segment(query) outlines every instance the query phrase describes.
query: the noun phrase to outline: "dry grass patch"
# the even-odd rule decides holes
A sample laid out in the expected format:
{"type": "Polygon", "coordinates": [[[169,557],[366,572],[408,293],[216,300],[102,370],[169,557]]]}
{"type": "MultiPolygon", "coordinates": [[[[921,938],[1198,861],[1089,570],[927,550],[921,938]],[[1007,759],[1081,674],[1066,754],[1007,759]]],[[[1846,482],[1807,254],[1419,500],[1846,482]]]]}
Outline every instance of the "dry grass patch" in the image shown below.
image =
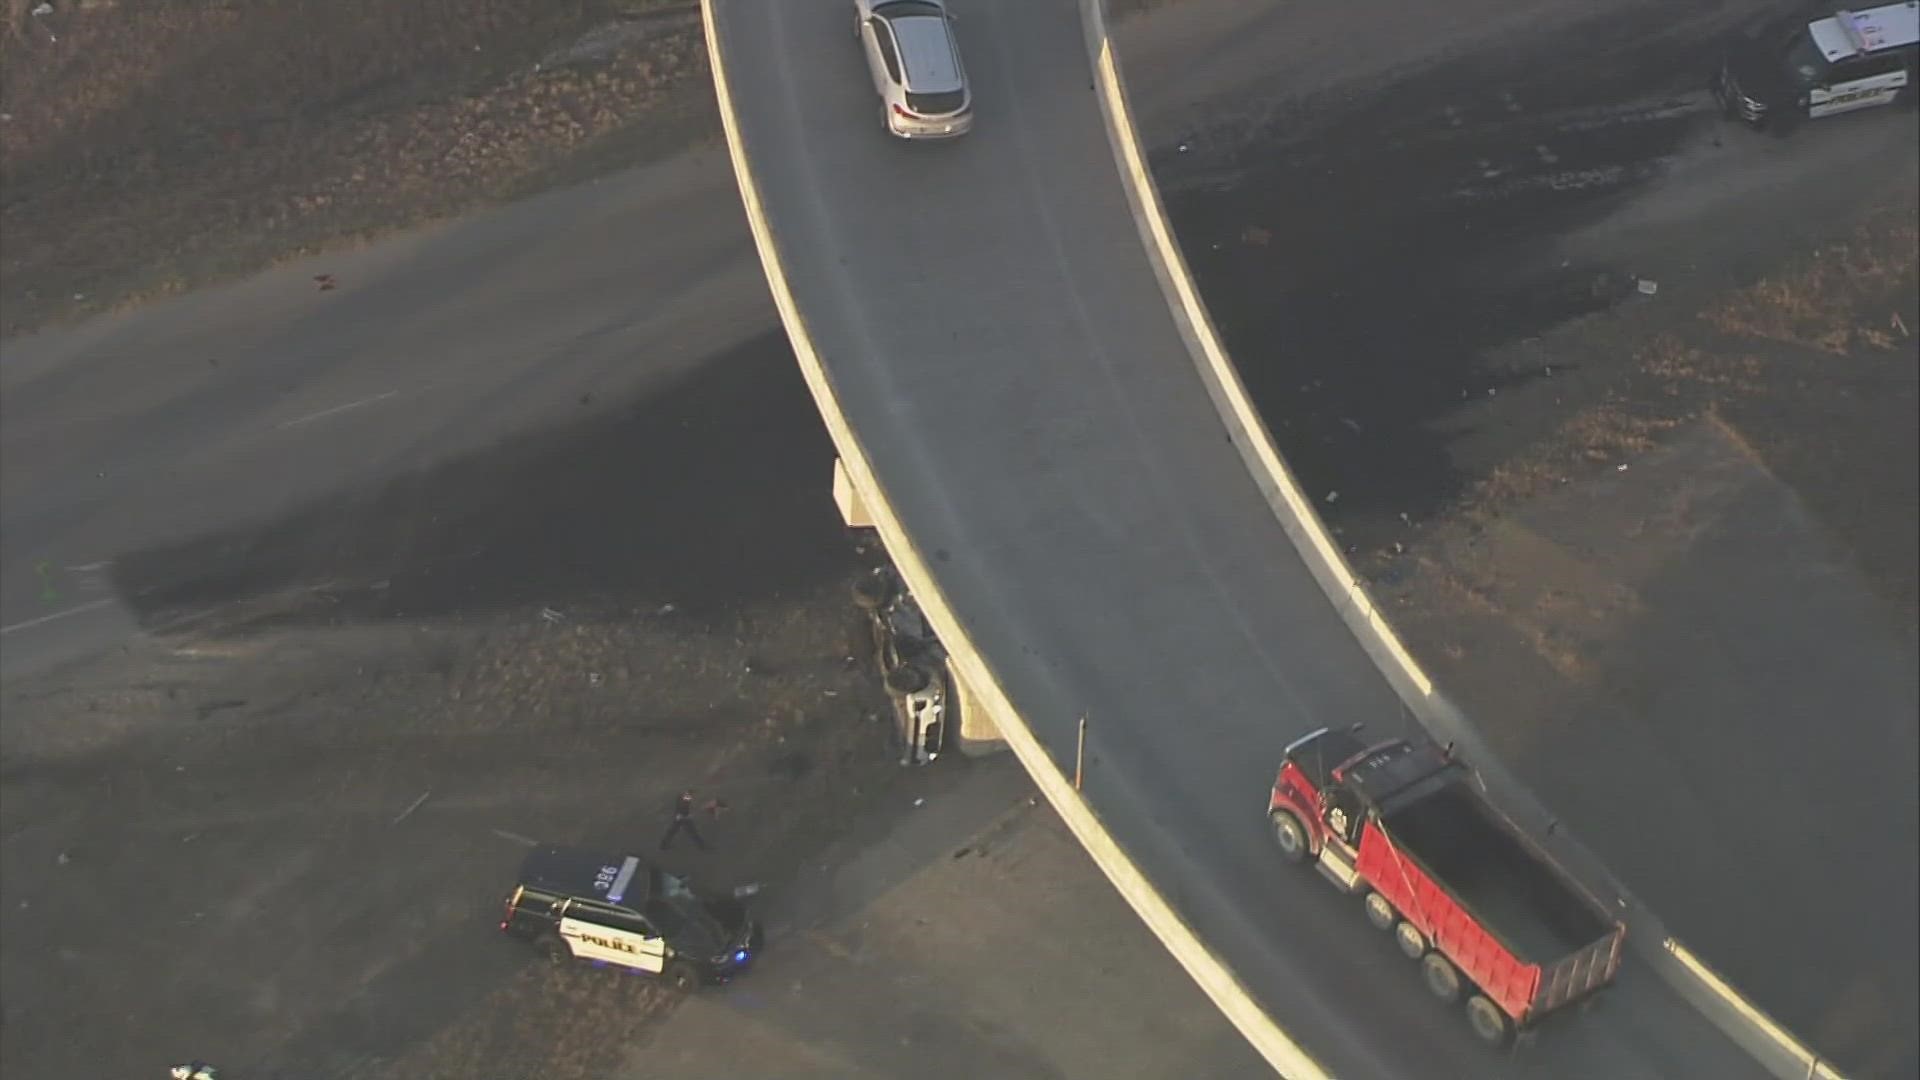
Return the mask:
{"type": "Polygon", "coordinates": [[[1460,507],[1468,517],[1483,517],[1538,496],[1599,464],[1616,466],[1655,447],[1660,436],[1685,422],[1687,417],[1639,409],[1622,400],[1612,400],[1581,411],[1560,427],[1550,438],[1498,466],[1470,488],[1460,507]]]}
{"type": "Polygon", "coordinates": [[[0,263],[0,332],[11,332],[245,273],[284,259],[459,213],[516,194],[614,134],[645,127],[682,88],[704,88],[706,56],[695,24],[684,17],[618,21],[631,13],[690,15],[684,2],[580,0],[249,0],[130,0],[112,7],[27,18],[0,46],[0,224],[8,238],[0,263]],[[599,31],[599,48],[566,49],[599,31]]]}
{"type": "Polygon", "coordinates": [[[1916,246],[1920,244],[1920,211],[1908,205],[1885,208],[1869,216],[1847,240],[1818,248],[1808,259],[1786,272],[1737,291],[1705,312],[1702,317],[1721,333],[1797,345],[1840,356],[1859,348],[1889,349],[1911,337],[1909,329],[1895,307],[1913,292],[1916,246]]]}

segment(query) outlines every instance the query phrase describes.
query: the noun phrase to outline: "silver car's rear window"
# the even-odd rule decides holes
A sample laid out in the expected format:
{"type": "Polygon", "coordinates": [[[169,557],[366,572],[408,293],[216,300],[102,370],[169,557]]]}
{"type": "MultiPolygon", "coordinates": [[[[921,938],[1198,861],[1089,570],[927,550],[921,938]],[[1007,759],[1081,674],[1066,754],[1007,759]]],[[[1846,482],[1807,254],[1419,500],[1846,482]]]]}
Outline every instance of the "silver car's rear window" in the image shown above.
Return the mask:
{"type": "Polygon", "coordinates": [[[905,94],[908,109],[917,114],[925,116],[937,116],[949,114],[959,110],[965,102],[965,91],[954,90],[940,93],[917,93],[909,91],[905,94]]]}

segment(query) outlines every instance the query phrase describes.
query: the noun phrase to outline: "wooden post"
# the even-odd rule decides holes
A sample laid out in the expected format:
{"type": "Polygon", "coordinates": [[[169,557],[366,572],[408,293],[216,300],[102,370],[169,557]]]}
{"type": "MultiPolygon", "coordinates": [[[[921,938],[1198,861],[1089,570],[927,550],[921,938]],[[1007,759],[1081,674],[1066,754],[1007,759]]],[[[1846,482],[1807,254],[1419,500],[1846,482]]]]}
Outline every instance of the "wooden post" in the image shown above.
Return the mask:
{"type": "Polygon", "coordinates": [[[1079,718],[1074,787],[1077,792],[1081,790],[1083,777],[1084,754],[1087,726],[1087,719],[1084,715],[1079,718]]]}

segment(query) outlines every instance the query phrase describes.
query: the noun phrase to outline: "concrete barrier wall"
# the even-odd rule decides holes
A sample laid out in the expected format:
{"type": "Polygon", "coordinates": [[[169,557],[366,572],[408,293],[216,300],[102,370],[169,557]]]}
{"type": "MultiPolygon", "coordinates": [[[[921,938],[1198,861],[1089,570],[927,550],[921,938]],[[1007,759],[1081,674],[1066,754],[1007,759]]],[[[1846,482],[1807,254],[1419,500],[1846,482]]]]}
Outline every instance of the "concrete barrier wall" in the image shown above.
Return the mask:
{"type": "Polygon", "coordinates": [[[1282,458],[1219,339],[1166,216],[1133,120],[1120,63],[1109,35],[1108,0],[1079,0],[1086,40],[1108,133],[1138,227],[1184,340],[1233,441],[1296,549],[1358,640],[1419,723],[1436,741],[1453,744],[1474,767],[1483,788],[1519,828],[1594,893],[1612,904],[1629,927],[1629,944],[1683,996],[1780,1080],[1839,1079],[1837,1073],[1806,1046],[1752,1004],[1667,933],[1663,924],[1618,882],[1592,852],[1562,831],[1546,832],[1553,817],[1532,793],[1502,766],[1461,711],[1437,689],[1379,611],[1282,458]]]}

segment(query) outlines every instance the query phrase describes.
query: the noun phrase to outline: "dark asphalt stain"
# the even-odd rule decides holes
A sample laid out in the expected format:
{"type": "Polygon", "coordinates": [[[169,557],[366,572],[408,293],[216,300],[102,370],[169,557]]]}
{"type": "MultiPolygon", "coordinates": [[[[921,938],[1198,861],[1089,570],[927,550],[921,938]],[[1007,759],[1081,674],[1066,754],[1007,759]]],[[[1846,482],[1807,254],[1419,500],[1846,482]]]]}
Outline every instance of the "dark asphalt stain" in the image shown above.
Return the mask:
{"type": "Polygon", "coordinates": [[[776,756],[768,765],[769,775],[783,778],[793,782],[803,778],[812,770],[813,761],[810,755],[805,752],[792,752],[776,756]]]}
{"type": "Polygon", "coordinates": [[[248,702],[244,699],[225,699],[205,703],[197,706],[196,713],[198,719],[204,720],[221,711],[244,707],[248,702]]]}
{"type": "Polygon", "coordinates": [[[1482,56],[1382,87],[1369,102],[1304,109],[1264,131],[1192,136],[1189,149],[1155,152],[1152,163],[1188,263],[1254,402],[1293,470],[1348,541],[1383,543],[1396,534],[1404,512],[1417,520],[1455,498],[1469,479],[1452,468],[1441,423],[1470,400],[1483,400],[1542,373],[1484,370],[1485,351],[1617,303],[1635,289],[1630,267],[1560,266],[1548,258],[1556,238],[1604,215],[1634,194],[1701,124],[1715,120],[1698,93],[1712,48],[1696,34],[1660,41],[1639,18],[1555,47],[1529,47],[1522,56],[1482,56]]]}
{"type": "Polygon", "coordinates": [[[568,426],[517,437],[465,458],[313,504],[277,521],[114,557],[114,588],[147,626],[162,625],[173,616],[305,588],[318,589],[321,599],[280,618],[303,622],[459,615],[534,604],[551,609],[561,618],[578,607],[600,610],[669,604],[693,619],[805,587],[852,570],[855,560],[829,496],[833,451],[782,334],[767,334],[707,360],[683,381],[619,408],[600,407],[568,426]]]}

